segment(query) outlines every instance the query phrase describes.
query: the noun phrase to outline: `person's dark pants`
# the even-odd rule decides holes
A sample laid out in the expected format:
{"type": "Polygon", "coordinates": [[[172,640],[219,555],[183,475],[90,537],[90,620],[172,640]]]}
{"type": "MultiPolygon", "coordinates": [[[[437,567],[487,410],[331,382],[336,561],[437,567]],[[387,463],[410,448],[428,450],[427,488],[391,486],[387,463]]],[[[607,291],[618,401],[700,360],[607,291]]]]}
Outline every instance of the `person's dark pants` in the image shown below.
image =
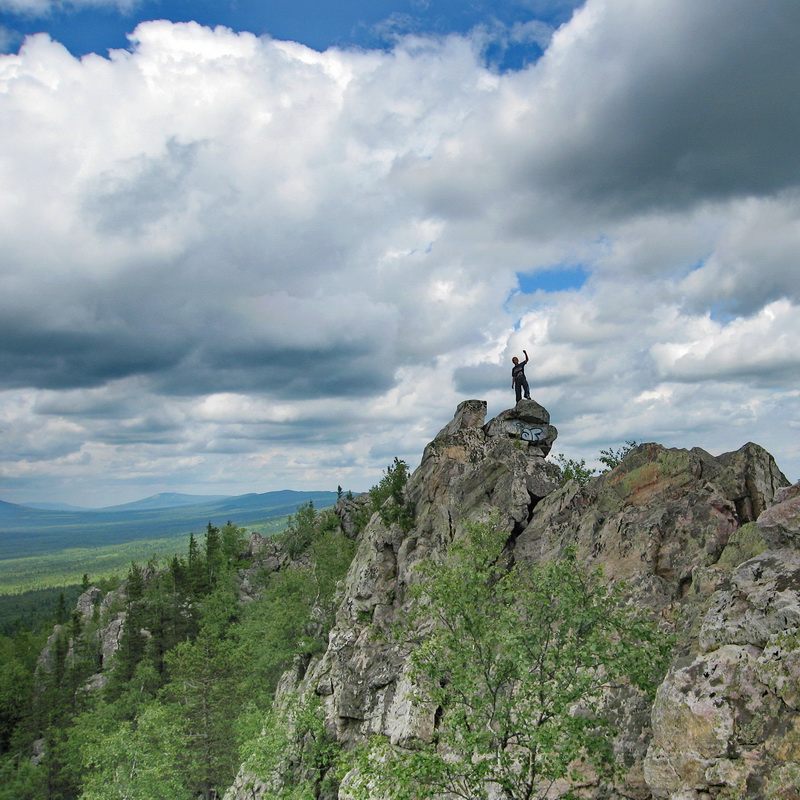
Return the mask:
{"type": "Polygon", "coordinates": [[[523,391],[524,389],[524,395],[526,399],[530,399],[530,393],[528,383],[525,377],[523,376],[515,380],[516,403],[518,403],[522,399],[523,391]]]}

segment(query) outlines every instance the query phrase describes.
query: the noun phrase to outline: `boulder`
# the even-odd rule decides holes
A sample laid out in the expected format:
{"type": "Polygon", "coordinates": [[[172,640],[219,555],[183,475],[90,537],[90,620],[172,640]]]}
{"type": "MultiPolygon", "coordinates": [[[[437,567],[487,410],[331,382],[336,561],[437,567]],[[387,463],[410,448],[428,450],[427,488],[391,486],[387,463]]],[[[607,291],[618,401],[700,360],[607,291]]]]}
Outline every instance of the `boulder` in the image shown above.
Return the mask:
{"type": "Polygon", "coordinates": [[[556,428],[550,424],[550,416],[546,409],[533,400],[521,400],[514,408],[502,412],[486,426],[486,437],[507,437],[525,446],[533,452],[543,457],[548,455],[558,434],[556,428]]]}
{"type": "Polygon", "coordinates": [[[758,518],[757,525],[767,545],[772,548],[791,547],[798,547],[800,543],[800,493],[796,490],[800,484],[796,484],[780,494],[780,499],[778,503],[765,510],[758,518]]]}
{"type": "Polygon", "coordinates": [[[76,609],[80,617],[82,624],[84,625],[92,620],[99,605],[102,599],[103,593],[98,587],[93,586],[80,595],[76,603],[76,609]]]}

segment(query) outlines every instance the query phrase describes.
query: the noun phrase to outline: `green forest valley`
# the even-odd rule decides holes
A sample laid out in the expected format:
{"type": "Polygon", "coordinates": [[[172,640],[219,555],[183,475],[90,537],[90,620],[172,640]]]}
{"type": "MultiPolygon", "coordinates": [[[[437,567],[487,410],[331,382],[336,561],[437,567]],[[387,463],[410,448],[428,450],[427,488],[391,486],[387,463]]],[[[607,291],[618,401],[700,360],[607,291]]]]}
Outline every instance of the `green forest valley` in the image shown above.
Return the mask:
{"type": "Polygon", "coordinates": [[[165,559],[185,551],[191,531],[203,530],[209,521],[218,528],[230,521],[268,536],[285,529],[288,516],[301,505],[311,501],[320,509],[330,506],[337,500],[337,492],[284,490],[230,497],[164,494],[120,506],[97,509],[45,509],[0,502],[0,542],[3,546],[0,561],[0,617],[4,617],[2,595],[46,588],[80,584],[86,573],[94,580],[124,572],[132,561],[145,562],[152,558],[165,559]]]}
{"type": "Polygon", "coordinates": [[[0,637],[0,797],[4,800],[69,800],[75,798],[213,798],[231,782],[250,740],[260,732],[280,675],[295,657],[306,657],[322,648],[330,625],[336,586],[350,563],[354,545],[335,524],[333,512],[318,512],[311,502],[291,517],[287,530],[276,538],[298,558],[279,572],[257,572],[251,576],[254,599],[242,604],[238,574],[249,566],[245,529],[229,524],[219,528],[209,525],[201,542],[191,537],[187,552],[162,563],[132,564],[122,584],[105,583],[82,595],[92,603],[65,616],[63,603],[55,633],[20,630],[0,637]],[[125,623],[111,667],[105,661],[99,632],[124,611],[125,623]]]}
{"type": "Polygon", "coordinates": [[[0,799],[7,800],[101,800],[131,798],[172,800],[218,797],[232,781],[239,765],[250,756],[268,718],[280,675],[299,658],[303,662],[324,649],[335,611],[336,592],[352,560],[356,537],[376,510],[388,518],[403,518],[394,499],[400,496],[409,475],[406,464],[395,460],[378,486],[358,498],[339,489],[333,496],[347,506],[352,525],[348,536],[333,509],[318,510],[311,499],[289,517],[270,519],[255,534],[230,522],[219,528],[208,523],[203,537],[191,535],[183,554],[131,563],[126,575],[90,584],[87,574],[79,585],[5,596],[5,630],[0,639],[0,799]],[[264,567],[251,547],[253,538],[276,551],[277,561],[264,567]],[[109,656],[107,636],[119,636],[109,656]]]}

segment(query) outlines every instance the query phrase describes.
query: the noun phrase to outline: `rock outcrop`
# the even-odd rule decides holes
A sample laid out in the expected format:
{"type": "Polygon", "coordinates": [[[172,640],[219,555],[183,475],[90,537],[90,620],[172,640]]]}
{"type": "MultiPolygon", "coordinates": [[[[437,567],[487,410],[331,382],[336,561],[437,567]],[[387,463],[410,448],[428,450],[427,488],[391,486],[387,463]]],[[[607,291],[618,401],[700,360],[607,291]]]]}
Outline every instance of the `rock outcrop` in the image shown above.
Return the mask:
{"type": "MultiPolygon", "coordinates": [[[[307,684],[326,701],[329,723],[340,740],[349,745],[375,733],[385,733],[395,744],[430,735],[433,722],[411,706],[408,695],[410,688],[404,672],[406,655],[388,641],[376,641],[375,632],[389,627],[407,602],[408,587],[415,582],[415,566],[425,559],[439,557],[470,520],[493,518],[511,534],[524,530],[537,503],[557,487],[558,470],[545,461],[538,441],[522,438],[522,432],[491,423],[485,427],[486,404],[480,400],[461,403],[454,418],[425,449],[421,463],[407,484],[407,495],[415,509],[415,525],[407,534],[398,526],[385,527],[377,513],[365,529],[347,578],[344,595],[325,656],[308,671],[307,684]]],[[[537,423],[546,430],[551,443],[557,435],[544,409],[531,400],[518,404],[518,412],[526,423],[537,423]]]]}
{"type": "MultiPolygon", "coordinates": [[[[89,678],[87,682],[87,688],[103,688],[108,677],[102,672],[109,667],[119,646],[126,613],[120,610],[124,605],[126,597],[124,582],[120,587],[105,594],[96,587],[91,587],[81,594],[76,601],[75,617],[81,632],[97,619],[102,619],[105,623],[92,629],[88,635],[97,642],[99,672],[89,678]]],[[[59,638],[65,639],[67,664],[73,664],[75,641],[65,625],[56,625],[53,630],[39,656],[36,667],[39,672],[50,673],[54,670],[54,652],[59,638]]]]}
{"type": "MultiPolygon", "coordinates": [[[[649,607],[662,618],[666,629],[677,632],[676,659],[698,651],[701,646],[699,625],[718,586],[729,577],[731,569],[759,544],[736,534],[753,519],[754,510],[766,508],[786,481],[770,455],[757,445],[747,444],[738,451],[715,458],[697,448],[690,450],[667,449],[655,444],[642,444],[630,452],[619,466],[580,487],[570,484],[546,497],[516,544],[515,556],[520,560],[542,560],[558,556],[569,544],[575,547],[586,568],[600,566],[608,580],[625,581],[633,601],[649,607]]],[[[622,783],[605,791],[643,800],[654,795],[652,758],[645,764],[651,730],[650,709],[642,709],[633,695],[620,694],[615,700],[619,735],[614,746],[631,767],[622,783]]],[[[693,796],[667,793],[656,796],[685,800],[693,796]]],[[[684,745],[677,728],[672,738],[678,749],[684,745]]]]}
{"type": "MultiPolygon", "coordinates": [[[[583,567],[601,567],[608,581],[625,581],[632,601],[649,607],[666,631],[678,634],[674,660],[652,707],[625,689],[607,699],[619,731],[613,747],[629,771],[616,784],[602,785],[587,775],[576,792],[583,798],[699,800],[703,798],[799,797],[781,792],[800,775],[800,526],[800,488],[790,487],[769,454],[753,443],[716,458],[702,450],[667,449],[656,444],[639,445],[614,469],[580,486],[573,482],[560,486],[560,470],[545,459],[557,435],[546,410],[533,401],[523,401],[485,425],[486,403],[474,399],[461,404],[454,417],[426,448],[420,465],[408,482],[405,494],[416,510],[413,528],[384,524],[376,513],[361,533],[325,654],[284,677],[283,687],[323,698],[326,728],[347,748],[378,732],[400,747],[431,739],[436,722],[431,713],[411,701],[406,652],[381,635],[406,610],[419,563],[442,557],[471,520],[490,520],[506,532],[508,557],[521,561],[549,560],[573,546],[583,567]]],[[[258,800],[266,795],[267,778],[241,773],[226,800],[258,800]]]]}
{"type": "Polygon", "coordinates": [[[700,800],[704,798],[800,798],[800,559],[800,551],[793,545],[800,536],[800,520],[797,507],[800,483],[775,495],[776,503],[760,515],[750,538],[761,536],[760,553],[732,568],[721,566],[696,638],[696,653],[675,661],[658,692],[652,714],[653,738],[643,766],[653,797],[674,800],[700,800]]]}

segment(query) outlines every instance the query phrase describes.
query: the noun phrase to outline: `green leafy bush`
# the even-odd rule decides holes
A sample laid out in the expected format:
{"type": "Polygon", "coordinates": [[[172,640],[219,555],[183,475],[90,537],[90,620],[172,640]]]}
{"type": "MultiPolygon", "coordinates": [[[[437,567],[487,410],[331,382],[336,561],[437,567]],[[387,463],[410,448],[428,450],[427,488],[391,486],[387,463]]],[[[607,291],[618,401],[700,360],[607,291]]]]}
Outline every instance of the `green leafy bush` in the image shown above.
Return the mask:
{"type": "Polygon", "coordinates": [[[411,657],[411,673],[418,686],[415,702],[427,706],[437,722],[433,741],[418,741],[418,748],[401,750],[379,738],[358,755],[351,790],[356,798],[383,796],[398,800],[413,800],[457,796],[479,800],[497,795],[507,798],[544,798],[556,780],[573,778],[573,765],[583,758],[601,774],[616,767],[610,743],[611,724],[599,709],[601,698],[611,685],[627,684],[651,697],[665,668],[672,640],[662,634],[643,612],[622,603],[619,591],[606,585],[598,572],[588,574],[577,565],[574,551],[546,564],[506,566],[505,535],[489,525],[473,525],[464,540],[455,544],[446,563],[423,565],[418,607],[403,626],[425,631],[411,657]],[[426,619],[437,623],[433,630],[426,629],[426,619]]]}
{"type": "Polygon", "coordinates": [[[584,459],[577,460],[568,458],[562,454],[558,454],[554,457],[554,461],[561,470],[561,486],[565,485],[569,480],[574,480],[581,486],[585,485],[589,480],[597,474],[595,470],[587,466],[584,459]]]}
{"type": "Polygon", "coordinates": [[[607,470],[613,469],[618,466],[627,454],[639,444],[634,440],[628,440],[624,446],[615,449],[611,448],[600,451],[599,461],[604,464],[607,470]]]}
{"type": "Polygon", "coordinates": [[[610,470],[618,466],[627,454],[639,444],[634,440],[629,440],[623,446],[616,449],[610,448],[601,450],[598,459],[606,468],[599,471],[587,466],[585,460],[568,458],[563,454],[556,454],[553,460],[561,471],[561,486],[565,485],[569,480],[574,480],[581,486],[586,485],[590,479],[610,470]]]}
{"type": "Polygon", "coordinates": [[[295,559],[307,550],[314,538],[317,528],[317,513],[312,500],[307,503],[298,507],[296,513],[289,517],[286,531],[277,537],[278,542],[282,545],[291,558],[295,559]]]}

